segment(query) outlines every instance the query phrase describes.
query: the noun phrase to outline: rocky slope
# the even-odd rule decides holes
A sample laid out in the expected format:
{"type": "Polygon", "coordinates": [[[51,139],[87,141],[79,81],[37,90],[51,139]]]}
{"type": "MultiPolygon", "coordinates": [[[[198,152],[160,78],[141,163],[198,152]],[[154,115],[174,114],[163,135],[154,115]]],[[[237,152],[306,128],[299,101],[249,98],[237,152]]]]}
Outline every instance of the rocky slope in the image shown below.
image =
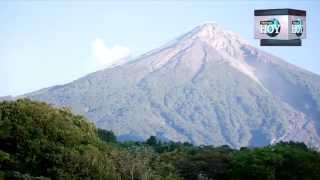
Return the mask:
{"type": "Polygon", "coordinates": [[[153,135],[165,140],[182,141],[188,141],[197,144],[209,144],[218,145],[227,144],[233,147],[250,146],[259,146],[282,140],[288,140],[303,141],[310,145],[320,147],[320,76],[287,63],[280,59],[253,47],[236,34],[226,30],[216,24],[208,23],[197,27],[193,30],[160,48],[153,50],[130,62],[123,65],[93,73],[67,84],[48,88],[20,96],[48,102],[60,106],[70,107],[74,112],[84,115],[99,127],[114,131],[120,139],[128,139],[141,140],[153,135]]]}

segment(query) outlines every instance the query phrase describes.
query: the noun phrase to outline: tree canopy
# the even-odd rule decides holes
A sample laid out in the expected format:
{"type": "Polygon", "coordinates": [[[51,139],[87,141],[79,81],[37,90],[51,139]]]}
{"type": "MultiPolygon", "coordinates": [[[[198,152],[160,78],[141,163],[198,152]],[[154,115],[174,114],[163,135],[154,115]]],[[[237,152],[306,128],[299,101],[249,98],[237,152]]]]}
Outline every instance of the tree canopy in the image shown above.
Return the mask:
{"type": "Polygon", "coordinates": [[[153,135],[144,142],[118,142],[114,132],[97,128],[83,117],[78,115],[74,115],[71,111],[65,108],[55,108],[45,103],[33,101],[26,99],[21,100],[0,102],[0,179],[107,179],[164,180],[185,179],[189,180],[200,179],[264,179],[268,180],[279,179],[311,179],[320,179],[320,153],[308,147],[303,143],[293,142],[283,142],[259,148],[244,147],[239,150],[232,149],[227,146],[216,147],[212,146],[194,146],[190,143],[180,142],[164,142],[153,135]]]}

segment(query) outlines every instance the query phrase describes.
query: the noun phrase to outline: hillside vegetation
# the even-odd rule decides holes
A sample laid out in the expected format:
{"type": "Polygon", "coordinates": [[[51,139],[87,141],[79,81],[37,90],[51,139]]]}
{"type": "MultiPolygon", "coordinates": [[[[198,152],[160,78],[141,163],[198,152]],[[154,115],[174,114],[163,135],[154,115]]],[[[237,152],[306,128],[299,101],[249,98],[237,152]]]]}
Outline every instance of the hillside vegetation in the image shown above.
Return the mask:
{"type": "Polygon", "coordinates": [[[68,83],[50,87],[18,96],[52,104],[57,107],[69,107],[72,111],[85,117],[95,124],[97,128],[112,130],[120,141],[144,141],[154,135],[164,140],[171,141],[189,142],[195,145],[212,144],[217,146],[226,145],[237,149],[247,146],[262,147],[274,142],[285,141],[303,142],[309,146],[320,148],[320,76],[289,63],[285,60],[263,51],[251,45],[239,35],[228,30],[216,23],[204,23],[164,45],[148,52],[124,64],[94,72],[68,83]]]}
{"type": "Polygon", "coordinates": [[[109,180],[118,179],[153,180],[162,179],[166,180],[181,179],[277,179],[320,179],[320,153],[308,147],[302,143],[284,142],[259,148],[241,148],[240,150],[232,149],[227,146],[194,146],[188,143],[161,142],[153,136],[144,142],[117,142],[113,133],[109,131],[98,129],[81,116],[72,114],[68,109],[57,109],[45,103],[23,99],[21,100],[0,102],[0,179],[105,179],[109,180]]]}

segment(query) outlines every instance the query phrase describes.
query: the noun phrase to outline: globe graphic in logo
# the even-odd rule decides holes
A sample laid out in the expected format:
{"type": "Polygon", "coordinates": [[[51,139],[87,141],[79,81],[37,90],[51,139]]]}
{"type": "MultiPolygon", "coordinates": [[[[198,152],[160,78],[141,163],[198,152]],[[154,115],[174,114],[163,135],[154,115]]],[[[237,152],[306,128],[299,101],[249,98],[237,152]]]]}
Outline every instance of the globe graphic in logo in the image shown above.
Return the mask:
{"type": "Polygon", "coordinates": [[[299,38],[303,33],[303,21],[300,19],[296,19],[295,22],[296,29],[298,30],[296,34],[299,38]]]}
{"type": "Polygon", "coordinates": [[[267,33],[268,31],[267,35],[271,37],[273,37],[277,36],[280,32],[281,28],[280,23],[277,19],[273,18],[275,19],[271,19],[270,18],[269,23],[267,27],[268,28],[267,33]],[[278,31],[277,32],[277,27],[279,27],[278,31]]]}

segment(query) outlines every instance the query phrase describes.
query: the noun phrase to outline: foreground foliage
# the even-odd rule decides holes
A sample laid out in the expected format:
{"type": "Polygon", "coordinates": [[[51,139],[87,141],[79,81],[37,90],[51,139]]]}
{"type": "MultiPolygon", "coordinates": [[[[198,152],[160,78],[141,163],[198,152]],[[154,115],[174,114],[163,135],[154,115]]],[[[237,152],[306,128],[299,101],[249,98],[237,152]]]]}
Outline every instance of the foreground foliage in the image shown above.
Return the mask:
{"type": "Polygon", "coordinates": [[[194,146],[188,143],[161,142],[153,136],[144,142],[117,142],[113,132],[99,129],[80,116],[74,115],[67,109],[58,109],[44,103],[24,99],[15,101],[5,101],[0,103],[0,179],[134,179],[164,179],[168,180],[179,179],[280,179],[320,179],[320,153],[309,148],[302,143],[284,142],[260,148],[242,148],[238,150],[231,149],[227,146],[216,147],[210,146],[194,146]]]}

